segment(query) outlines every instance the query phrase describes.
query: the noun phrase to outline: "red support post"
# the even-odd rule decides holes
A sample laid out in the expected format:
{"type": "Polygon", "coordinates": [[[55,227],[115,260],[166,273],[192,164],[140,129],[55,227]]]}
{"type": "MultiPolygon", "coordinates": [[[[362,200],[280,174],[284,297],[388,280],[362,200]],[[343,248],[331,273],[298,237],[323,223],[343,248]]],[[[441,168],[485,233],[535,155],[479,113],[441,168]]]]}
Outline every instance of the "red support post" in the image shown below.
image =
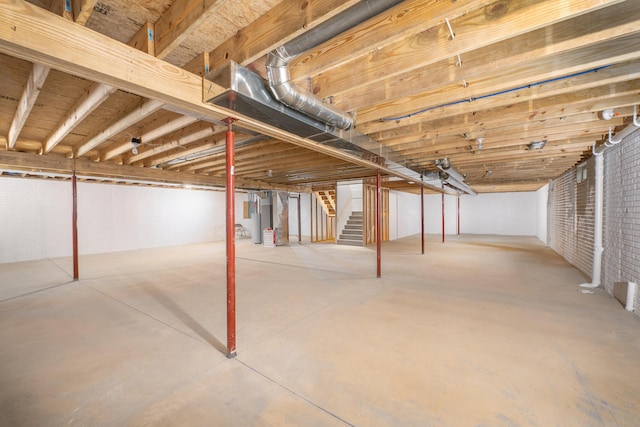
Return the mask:
{"type": "Polygon", "coordinates": [[[234,134],[232,128],[233,119],[227,118],[228,129],[226,135],[226,250],[227,260],[226,264],[227,282],[227,357],[231,358],[236,356],[236,310],[235,255],[235,171],[234,134]]]}
{"type": "Polygon", "coordinates": [[[445,241],[445,195],[443,191],[442,196],[442,243],[446,242],[445,241]]]}
{"type": "Polygon", "coordinates": [[[424,254],[425,252],[424,229],[424,185],[421,185],[421,248],[422,252],[420,253],[424,254]]]}
{"type": "Polygon", "coordinates": [[[460,235],[460,196],[458,196],[457,203],[457,235],[460,235]]]}
{"type": "Polygon", "coordinates": [[[376,179],[376,233],[377,255],[377,278],[381,278],[381,214],[381,205],[380,201],[381,197],[381,181],[380,172],[378,169],[376,179]]]}
{"type": "Polygon", "coordinates": [[[73,258],[73,280],[77,281],[79,278],[78,245],[77,218],[77,180],[75,168],[72,175],[72,236],[73,258]]]}

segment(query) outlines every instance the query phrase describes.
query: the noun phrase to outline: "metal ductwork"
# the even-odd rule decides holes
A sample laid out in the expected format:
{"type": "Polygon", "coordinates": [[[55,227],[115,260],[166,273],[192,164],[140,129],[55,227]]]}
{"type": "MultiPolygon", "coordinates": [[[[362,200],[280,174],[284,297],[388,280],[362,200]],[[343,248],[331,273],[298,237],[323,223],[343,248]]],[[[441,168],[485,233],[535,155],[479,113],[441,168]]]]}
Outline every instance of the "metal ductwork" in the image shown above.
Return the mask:
{"type": "Polygon", "coordinates": [[[292,108],[320,121],[343,130],[353,127],[353,119],[349,114],[338,109],[298,86],[291,80],[289,64],[295,57],[321,44],[393,6],[401,2],[401,0],[364,0],[298,37],[270,52],[267,56],[266,64],[269,89],[276,99],[292,108]]]}
{"type": "Polygon", "coordinates": [[[478,195],[475,191],[464,182],[465,177],[451,167],[450,159],[445,158],[434,161],[435,165],[440,171],[439,176],[443,183],[461,192],[473,195],[478,195]]]}
{"type": "MultiPolygon", "coordinates": [[[[232,61],[206,75],[206,80],[213,82],[217,88],[203,101],[234,110],[260,121],[291,133],[341,150],[351,155],[379,164],[391,172],[417,183],[421,182],[433,189],[440,189],[441,180],[437,173],[426,173],[422,170],[418,171],[406,167],[407,159],[356,130],[349,115],[328,104],[324,103],[317,97],[296,87],[290,79],[288,64],[293,58],[393,6],[402,0],[364,0],[268,54],[267,67],[269,81],[265,83],[259,75],[232,61]]],[[[450,187],[443,187],[442,191],[453,194],[464,192],[475,194],[469,187],[450,184],[450,187]]]]}

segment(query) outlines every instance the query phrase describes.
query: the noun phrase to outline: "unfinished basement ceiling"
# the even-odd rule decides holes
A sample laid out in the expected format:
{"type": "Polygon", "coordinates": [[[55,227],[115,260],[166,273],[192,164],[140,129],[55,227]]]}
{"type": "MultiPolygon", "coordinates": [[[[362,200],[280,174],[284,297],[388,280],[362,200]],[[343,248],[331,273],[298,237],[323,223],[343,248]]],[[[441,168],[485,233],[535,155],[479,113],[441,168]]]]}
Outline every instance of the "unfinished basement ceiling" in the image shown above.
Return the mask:
{"type": "MultiPolygon", "coordinates": [[[[621,130],[632,116],[634,103],[640,103],[640,10],[636,1],[588,0],[411,1],[407,0],[296,58],[289,67],[295,83],[356,117],[356,129],[402,157],[404,166],[419,173],[437,170],[433,161],[447,157],[455,169],[467,176],[465,182],[478,192],[532,191],[589,157],[592,145],[604,143],[609,131],[621,130]],[[528,149],[532,141],[547,141],[543,149],[528,149]],[[602,110],[613,109],[614,117],[603,121],[602,110]]],[[[265,54],[359,2],[351,1],[162,1],[80,0],[65,14],[64,1],[0,1],[0,166],[1,170],[76,171],[83,175],[130,177],[153,181],[224,185],[225,118],[234,112],[202,103],[202,76],[232,60],[265,77],[265,54]],[[133,153],[132,137],[143,141],[133,153]]],[[[250,117],[241,117],[236,126],[236,185],[246,188],[276,188],[302,191],[337,180],[372,177],[376,163],[360,161],[347,153],[265,126],[250,117]]],[[[408,191],[417,186],[390,179],[386,185],[408,191]]]]}

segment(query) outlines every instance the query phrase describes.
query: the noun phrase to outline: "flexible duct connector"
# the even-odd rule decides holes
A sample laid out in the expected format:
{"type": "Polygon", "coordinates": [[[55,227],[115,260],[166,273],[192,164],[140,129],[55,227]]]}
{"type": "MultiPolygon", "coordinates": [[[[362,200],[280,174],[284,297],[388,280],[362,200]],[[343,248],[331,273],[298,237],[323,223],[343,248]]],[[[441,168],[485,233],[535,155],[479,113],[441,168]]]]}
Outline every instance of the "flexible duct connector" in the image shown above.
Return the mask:
{"type": "Polygon", "coordinates": [[[290,77],[289,63],[297,56],[367,20],[387,9],[401,2],[401,0],[363,0],[355,5],[309,31],[270,52],[267,56],[267,74],[269,88],[275,98],[284,104],[309,116],[337,128],[346,130],[353,126],[353,118],[347,113],[331,105],[324,102],[319,98],[294,84],[290,77]]]}
{"type": "Polygon", "coordinates": [[[291,80],[289,71],[288,62],[284,57],[286,55],[284,45],[268,54],[267,61],[267,73],[269,84],[269,89],[276,99],[284,104],[313,118],[337,128],[348,130],[353,124],[353,120],[350,115],[323,101],[307,91],[300,88],[291,80]]]}

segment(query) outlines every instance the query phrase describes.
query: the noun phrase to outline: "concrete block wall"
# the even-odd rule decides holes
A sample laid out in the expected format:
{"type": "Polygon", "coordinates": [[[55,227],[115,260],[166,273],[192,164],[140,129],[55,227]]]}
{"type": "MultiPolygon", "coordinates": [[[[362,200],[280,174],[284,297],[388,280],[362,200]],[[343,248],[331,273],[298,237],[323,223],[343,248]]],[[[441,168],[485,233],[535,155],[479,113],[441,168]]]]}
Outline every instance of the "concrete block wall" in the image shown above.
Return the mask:
{"type": "Polygon", "coordinates": [[[593,245],[595,181],[595,159],[590,159],[587,163],[587,178],[578,183],[576,177],[576,167],[552,181],[550,188],[549,234],[550,238],[549,246],[557,252],[584,274],[591,281],[593,261],[593,245]]]}
{"type": "MultiPolygon", "coordinates": [[[[604,151],[604,185],[603,246],[602,271],[600,279],[602,286],[612,295],[615,282],[640,282],[640,129],[617,145],[604,151]]],[[[592,157],[587,164],[588,179],[580,183],[576,183],[576,167],[551,182],[550,199],[551,203],[550,216],[550,246],[592,280],[593,238],[595,203],[595,161],[592,157]]],[[[640,316],[640,292],[635,299],[635,313],[640,316]]]]}
{"type": "MultiPolygon", "coordinates": [[[[225,198],[223,192],[104,184],[78,182],[78,215],[79,255],[221,240],[225,237],[225,198]]],[[[72,256],[71,229],[72,198],[70,181],[61,181],[4,177],[0,181],[0,263],[72,256]]],[[[243,203],[247,195],[238,193],[236,197],[236,223],[244,223],[247,227],[251,224],[243,218],[243,203]]]]}
{"type": "MultiPolygon", "coordinates": [[[[604,230],[603,239],[604,245],[602,282],[606,290],[612,294],[614,282],[634,282],[640,285],[640,129],[636,131],[616,146],[609,148],[604,154],[605,177],[604,182],[604,230]]],[[[636,314],[640,316],[640,292],[637,292],[634,305],[636,314]]]]}

